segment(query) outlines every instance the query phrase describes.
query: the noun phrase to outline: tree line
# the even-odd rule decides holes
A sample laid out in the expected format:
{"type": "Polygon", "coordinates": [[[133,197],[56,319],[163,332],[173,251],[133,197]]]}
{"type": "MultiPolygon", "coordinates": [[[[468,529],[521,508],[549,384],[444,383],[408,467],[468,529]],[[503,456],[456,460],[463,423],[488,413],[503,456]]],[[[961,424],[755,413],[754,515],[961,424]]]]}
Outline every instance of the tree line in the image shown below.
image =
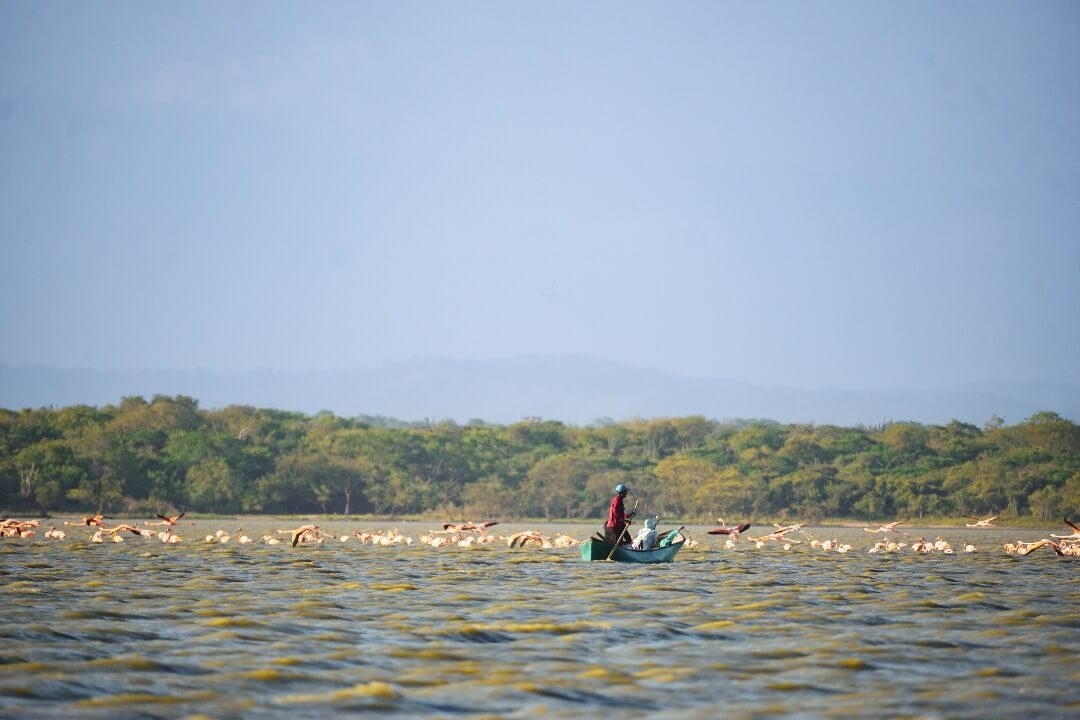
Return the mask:
{"type": "Polygon", "coordinates": [[[533,418],[509,425],[423,421],[414,424],[377,416],[338,417],[328,411],[310,415],[244,405],[204,411],[190,396],[125,397],[118,405],[0,410],[0,509],[7,513],[98,512],[145,514],[174,510],[209,513],[436,515],[448,518],[596,518],[604,515],[615,484],[627,484],[646,512],[693,520],[793,517],[804,520],[947,517],[992,514],[1048,520],[1080,512],[1080,426],[1049,411],[1010,426],[995,416],[982,427],[957,421],[942,426],[893,421],[876,427],[784,424],[764,420],[719,421],[699,416],[615,421],[600,419],[584,427],[533,418]]]}

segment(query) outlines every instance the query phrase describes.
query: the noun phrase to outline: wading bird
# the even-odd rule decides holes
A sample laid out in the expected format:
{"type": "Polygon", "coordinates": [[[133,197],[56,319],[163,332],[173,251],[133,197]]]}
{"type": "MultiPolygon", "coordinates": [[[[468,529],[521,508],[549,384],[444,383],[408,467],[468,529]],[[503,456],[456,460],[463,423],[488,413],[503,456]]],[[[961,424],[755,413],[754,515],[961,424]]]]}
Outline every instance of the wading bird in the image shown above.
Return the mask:
{"type": "Polygon", "coordinates": [[[321,529],[316,525],[305,525],[293,530],[277,531],[280,533],[290,533],[292,545],[294,547],[301,543],[318,542],[322,540],[322,536],[321,529]]]}
{"type": "Polygon", "coordinates": [[[1058,556],[1080,556],[1080,542],[1066,540],[1062,540],[1062,543],[1052,544],[1052,546],[1058,556]]]}
{"type": "Polygon", "coordinates": [[[1015,554],[1021,556],[1025,556],[1038,549],[1045,546],[1056,546],[1051,540],[1045,538],[1035,542],[1029,543],[1018,541],[1015,543],[1008,543],[1004,545],[1005,552],[1009,554],[1015,554]]]}
{"type": "Polygon", "coordinates": [[[0,536],[5,537],[31,537],[35,534],[35,530],[40,524],[40,520],[20,521],[7,519],[0,522],[0,536]]]}

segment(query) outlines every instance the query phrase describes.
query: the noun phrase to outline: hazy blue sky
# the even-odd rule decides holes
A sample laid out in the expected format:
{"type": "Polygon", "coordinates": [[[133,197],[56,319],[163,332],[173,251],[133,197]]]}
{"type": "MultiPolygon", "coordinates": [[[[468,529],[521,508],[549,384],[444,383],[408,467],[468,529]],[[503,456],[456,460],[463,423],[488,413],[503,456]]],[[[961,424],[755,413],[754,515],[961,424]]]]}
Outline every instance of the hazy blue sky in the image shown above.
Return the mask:
{"type": "Polygon", "coordinates": [[[1073,2],[252,2],[0,2],[0,362],[101,368],[341,369],[427,355],[485,358],[530,354],[582,354],[696,375],[799,386],[932,386],[978,379],[1054,378],[1080,384],[1080,4],[1073,2]]]}

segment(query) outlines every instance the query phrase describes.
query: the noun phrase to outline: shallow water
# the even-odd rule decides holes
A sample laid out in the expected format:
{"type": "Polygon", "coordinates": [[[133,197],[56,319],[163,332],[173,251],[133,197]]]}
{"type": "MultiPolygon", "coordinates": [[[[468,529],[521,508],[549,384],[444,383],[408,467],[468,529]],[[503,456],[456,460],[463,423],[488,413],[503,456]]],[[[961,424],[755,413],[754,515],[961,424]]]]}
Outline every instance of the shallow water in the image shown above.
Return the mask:
{"type": "MultiPolygon", "coordinates": [[[[682,552],[670,566],[580,562],[577,550],[509,549],[505,543],[472,548],[380,547],[330,541],[321,546],[209,545],[196,540],[219,526],[233,531],[237,524],[203,520],[180,531],[190,540],[172,546],[133,537],[122,544],[89,545],[89,530],[71,528],[67,539],[0,540],[0,581],[6,605],[0,625],[0,714],[44,718],[162,717],[324,718],[352,714],[451,717],[594,717],[598,716],[695,718],[768,716],[991,717],[1075,717],[1080,709],[1080,561],[1041,550],[1025,558],[1006,556],[1001,542],[1042,538],[1050,531],[908,530],[929,537],[943,535],[959,550],[967,539],[980,546],[974,555],[868,555],[865,550],[879,537],[857,530],[809,529],[819,539],[834,537],[856,546],[848,555],[827,554],[808,547],[722,550],[722,539],[694,533],[703,547],[682,552]]],[[[243,520],[252,537],[290,523],[243,520]]],[[[583,539],[592,526],[532,526],[549,534],[560,529],[583,539]]],[[[430,524],[404,524],[401,530],[417,538],[430,524]]],[[[343,534],[364,524],[322,523],[343,534]]],[[[524,528],[498,525],[502,533],[524,528]]]]}

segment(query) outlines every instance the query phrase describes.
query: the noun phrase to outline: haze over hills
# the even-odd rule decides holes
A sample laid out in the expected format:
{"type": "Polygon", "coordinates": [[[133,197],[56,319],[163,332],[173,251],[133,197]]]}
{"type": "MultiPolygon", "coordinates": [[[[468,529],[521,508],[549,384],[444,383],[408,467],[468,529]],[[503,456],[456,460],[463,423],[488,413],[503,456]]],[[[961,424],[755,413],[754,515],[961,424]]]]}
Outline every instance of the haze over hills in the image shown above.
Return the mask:
{"type": "Polygon", "coordinates": [[[955,419],[980,425],[994,414],[1013,424],[1047,409],[1075,421],[1080,420],[1080,388],[1046,381],[973,383],[961,386],[919,389],[814,389],[757,385],[731,380],[690,377],[587,357],[533,356],[493,360],[422,358],[371,368],[330,371],[287,372],[263,369],[240,372],[145,370],[103,370],[0,365],[0,407],[15,409],[25,407],[116,404],[123,396],[187,395],[198,399],[202,407],[215,408],[238,404],[311,413],[328,410],[340,416],[381,415],[405,420],[446,419],[509,423],[531,416],[583,425],[604,418],[684,416],[698,414],[714,418],[766,418],[782,422],[852,425],[907,420],[941,425],[955,419]]]}

